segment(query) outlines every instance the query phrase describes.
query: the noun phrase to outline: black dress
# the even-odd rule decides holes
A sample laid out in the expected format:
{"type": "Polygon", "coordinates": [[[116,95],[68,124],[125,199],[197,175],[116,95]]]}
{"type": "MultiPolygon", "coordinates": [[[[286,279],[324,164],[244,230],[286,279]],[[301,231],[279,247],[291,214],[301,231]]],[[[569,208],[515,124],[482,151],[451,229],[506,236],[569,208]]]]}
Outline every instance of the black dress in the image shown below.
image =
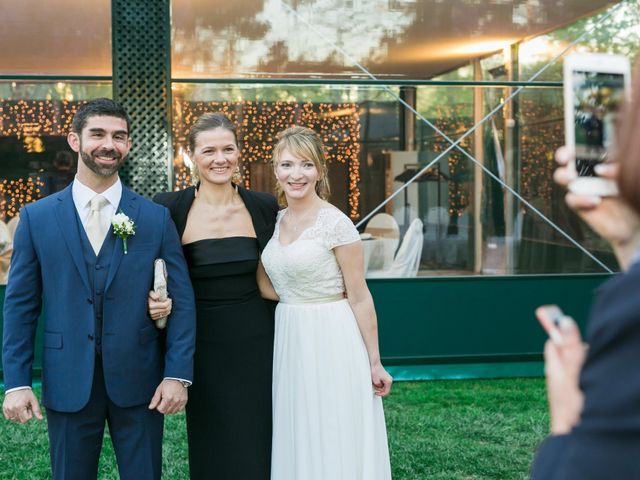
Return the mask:
{"type": "Polygon", "coordinates": [[[189,400],[187,406],[187,425],[189,440],[189,465],[192,479],[268,479],[270,475],[271,437],[271,385],[274,324],[272,316],[266,303],[260,296],[256,280],[256,271],[259,255],[257,239],[248,237],[229,237],[229,238],[201,240],[183,246],[195,294],[197,313],[196,348],[194,362],[194,384],[189,390],[189,400]]]}
{"type": "MultiPolygon", "coordinates": [[[[259,296],[256,278],[256,269],[260,253],[273,234],[278,206],[274,197],[270,194],[250,191],[238,186],[238,191],[250,214],[257,238],[235,237],[202,240],[183,245],[195,294],[197,313],[196,347],[193,384],[189,389],[189,400],[187,406],[187,424],[189,447],[189,465],[192,479],[233,480],[268,480],[270,476],[272,415],[271,396],[274,314],[275,302],[266,302],[259,296]]],[[[169,208],[180,238],[185,230],[188,214],[195,197],[195,187],[175,192],[156,194],[155,201],[169,208]]]]}

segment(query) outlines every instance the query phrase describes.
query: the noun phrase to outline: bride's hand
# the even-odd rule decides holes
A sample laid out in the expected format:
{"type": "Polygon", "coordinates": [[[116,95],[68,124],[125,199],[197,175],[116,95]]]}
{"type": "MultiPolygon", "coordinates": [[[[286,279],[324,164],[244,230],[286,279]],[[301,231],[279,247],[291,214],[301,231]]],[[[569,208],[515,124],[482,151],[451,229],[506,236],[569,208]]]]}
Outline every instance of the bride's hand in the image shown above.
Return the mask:
{"type": "Polygon", "coordinates": [[[156,292],[150,290],[148,298],[148,304],[149,314],[151,318],[155,321],[161,318],[167,317],[171,313],[172,307],[172,301],[169,297],[164,301],[160,301],[156,292]]]}
{"type": "Polygon", "coordinates": [[[393,379],[380,363],[379,364],[371,366],[371,376],[372,382],[374,389],[375,395],[384,397],[390,393],[393,379]]]}

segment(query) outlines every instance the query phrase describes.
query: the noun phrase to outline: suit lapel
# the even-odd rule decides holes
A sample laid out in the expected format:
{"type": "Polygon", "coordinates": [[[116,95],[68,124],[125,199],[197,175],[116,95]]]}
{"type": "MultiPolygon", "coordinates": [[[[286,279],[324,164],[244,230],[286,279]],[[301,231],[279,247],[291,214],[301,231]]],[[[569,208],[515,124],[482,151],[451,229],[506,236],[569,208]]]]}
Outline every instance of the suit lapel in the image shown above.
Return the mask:
{"type": "Polygon", "coordinates": [[[83,228],[79,225],[76,208],[72,196],[72,184],[71,184],[61,192],[58,198],[58,202],[55,212],[59,226],[68,249],[84,285],[89,293],[91,292],[86,265],[84,260],[79,228],[83,228]]]}
{"type": "MultiPolygon", "coordinates": [[[[123,186],[121,201],[116,213],[122,212],[126,215],[137,225],[140,205],[135,196],[131,191],[123,186]]],[[[114,278],[124,254],[123,243],[122,239],[120,237],[116,237],[108,275],[105,287],[106,292],[114,278]]],[[[112,226],[111,226],[107,235],[114,235],[112,226]]],[[[131,238],[127,240],[130,242],[131,238]]]]}

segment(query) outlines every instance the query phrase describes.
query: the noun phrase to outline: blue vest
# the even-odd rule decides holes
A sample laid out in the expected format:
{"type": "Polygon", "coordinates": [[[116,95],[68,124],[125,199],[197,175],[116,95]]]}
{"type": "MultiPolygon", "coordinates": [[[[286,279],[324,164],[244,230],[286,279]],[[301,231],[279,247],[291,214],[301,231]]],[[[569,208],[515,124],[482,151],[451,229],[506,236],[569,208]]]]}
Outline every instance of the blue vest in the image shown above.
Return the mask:
{"type": "Polygon", "coordinates": [[[83,251],[83,256],[86,265],[91,291],[91,297],[94,314],[94,322],[95,326],[94,333],[95,346],[97,355],[101,355],[101,344],[103,328],[103,316],[104,292],[116,238],[110,228],[107,234],[97,257],[87,236],[81,221],[77,215],[78,225],[83,251]]]}

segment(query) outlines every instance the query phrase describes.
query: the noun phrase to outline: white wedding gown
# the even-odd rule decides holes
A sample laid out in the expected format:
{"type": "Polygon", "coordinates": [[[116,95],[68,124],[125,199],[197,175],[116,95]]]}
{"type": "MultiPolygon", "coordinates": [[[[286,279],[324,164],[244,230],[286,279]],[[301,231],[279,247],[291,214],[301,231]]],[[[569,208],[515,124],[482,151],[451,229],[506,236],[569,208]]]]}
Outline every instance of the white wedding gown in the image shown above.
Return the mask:
{"type": "Polygon", "coordinates": [[[355,318],[348,301],[343,298],[344,281],[332,248],[361,240],[350,219],[336,208],[328,207],[320,210],[315,225],[303,231],[298,239],[288,245],[279,243],[279,224],[286,210],[280,211],[273,237],[263,251],[262,261],[280,299],[276,312],[273,375],[273,417],[272,480],[386,480],[391,478],[385,422],[381,398],[374,395],[367,352],[355,318]]]}

